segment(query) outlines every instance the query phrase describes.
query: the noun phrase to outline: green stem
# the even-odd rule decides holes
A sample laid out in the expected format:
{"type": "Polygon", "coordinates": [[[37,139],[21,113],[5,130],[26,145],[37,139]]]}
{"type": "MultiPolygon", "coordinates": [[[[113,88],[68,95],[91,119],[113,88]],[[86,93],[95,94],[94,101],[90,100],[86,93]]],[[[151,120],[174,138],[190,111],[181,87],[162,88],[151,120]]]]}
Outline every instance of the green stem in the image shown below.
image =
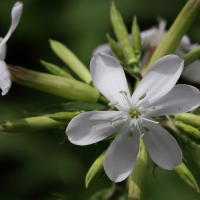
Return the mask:
{"type": "Polygon", "coordinates": [[[111,102],[104,97],[100,95],[98,101],[103,103],[107,105],[109,104],[107,103],[111,102]]]}

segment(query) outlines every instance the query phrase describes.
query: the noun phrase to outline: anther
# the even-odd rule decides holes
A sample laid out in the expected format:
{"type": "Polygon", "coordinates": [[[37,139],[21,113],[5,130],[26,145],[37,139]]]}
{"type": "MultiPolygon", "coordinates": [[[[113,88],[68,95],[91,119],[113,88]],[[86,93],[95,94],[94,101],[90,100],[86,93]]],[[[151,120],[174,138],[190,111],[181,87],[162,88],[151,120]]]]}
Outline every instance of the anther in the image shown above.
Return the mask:
{"type": "Polygon", "coordinates": [[[143,126],[146,131],[149,132],[151,131],[145,126],[143,126]]]}
{"type": "Polygon", "coordinates": [[[156,107],[151,107],[152,109],[156,109],[156,107]]]}
{"type": "Polygon", "coordinates": [[[119,120],[118,120],[111,126],[114,128],[119,124],[119,120]]]}
{"type": "Polygon", "coordinates": [[[110,116],[110,123],[112,126],[112,118],[110,116]]]}
{"type": "Polygon", "coordinates": [[[107,105],[112,106],[120,104],[119,103],[119,101],[114,101],[116,102],[111,102],[107,105]]]}
{"type": "Polygon", "coordinates": [[[146,93],[144,93],[141,97],[137,98],[140,100],[144,99],[146,97],[146,93]]]}
{"type": "Polygon", "coordinates": [[[129,136],[132,137],[133,135],[133,130],[135,129],[131,128],[130,131],[129,136]]]}
{"type": "Polygon", "coordinates": [[[142,134],[139,139],[140,141],[144,136],[144,134],[142,134]]]}
{"type": "Polygon", "coordinates": [[[125,91],[120,90],[119,93],[125,94],[127,97],[127,92],[125,91]]]}

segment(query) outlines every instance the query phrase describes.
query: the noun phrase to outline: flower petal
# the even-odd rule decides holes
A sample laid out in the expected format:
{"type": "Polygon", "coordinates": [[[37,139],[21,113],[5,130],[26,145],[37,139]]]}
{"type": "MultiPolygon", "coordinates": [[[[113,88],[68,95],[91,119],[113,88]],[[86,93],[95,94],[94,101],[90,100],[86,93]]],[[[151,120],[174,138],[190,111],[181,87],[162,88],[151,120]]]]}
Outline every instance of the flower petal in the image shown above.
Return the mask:
{"type": "Polygon", "coordinates": [[[90,69],[93,81],[96,86],[101,93],[111,102],[118,101],[121,106],[126,107],[127,103],[124,97],[118,92],[122,90],[127,92],[128,96],[129,97],[130,97],[129,90],[128,88],[126,79],[123,68],[117,60],[111,56],[106,54],[100,53],[99,53],[93,57],[90,64],[90,69]]]}
{"type": "Polygon", "coordinates": [[[130,137],[130,120],[128,120],[124,125],[114,140],[111,144],[104,158],[104,169],[106,173],[111,180],[115,182],[119,182],[122,181],[128,177],[134,167],[138,153],[139,149],[139,132],[136,126],[134,132],[130,137]]]}
{"type": "Polygon", "coordinates": [[[112,126],[110,123],[110,117],[114,118],[124,113],[120,111],[92,111],[90,112],[86,112],[79,115],[73,118],[70,122],[66,130],[66,134],[68,135],[68,139],[69,139],[71,143],[78,145],[87,145],[95,143],[104,139],[119,130],[121,126],[121,124],[120,124],[114,128],[112,126]]]}
{"type": "Polygon", "coordinates": [[[176,85],[172,90],[160,99],[152,104],[147,107],[149,108],[145,108],[145,114],[146,114],[153,117],[156,116],[168,115],[172,114],[176,114],[190,111],[196,108],[200,105],[200,91],[196,88],[192,86],[186,85],[176,85]]]}
{"type": "Polygon", "coordinates": [[[171,170],[182,163],[182,152],[177,142],[172,135],[161,126],[157,124],[155,124],[151,122],[146,121],[144,122],[143,120],[142,125],[140,124],[141,131],[145,134],[144,135],[143,139],[148,152],[152,160],[159,166],[164,169],[171,170]]]}
{"type": "MultiPolygon", "coordinates": [[[[6,55],[6,51],[7,47],[5,43],[0,49],[0,60],[5,60],[6,55]]],[[[0,44],[3,38],[0,37],[0,44]]]]}
{"type": "Polygon", "coordinates": [[[2,95],[5,95],[9,90],[11,86],[11,84],[10,73],[7,67],[5,62],[0,60],[0,87],[2,90],[2,95]]]}
{"type": "Polygon", "coordinates": [[[11,13],[12,20],[10,28],[7,34],[3,39],[0,44],[0,48],[2,48],[2,47],[7,41],[10,37],[13,31],[14,31],[18,24],[22,13],[23,8],[23,4],[20,2],[16,2],[13,7],[11,13]]]}
{"type": "Polygon", "coordinates": [[[139,102],[138,106],[145,107],[154,102],[165,95],[166,94],[172,89],[180,76],[183,69],[184,64],[184,60],[180,59],[178,56],[174,55],[167,55],[154,62],[143,78],[136,90],[133,94],[132,99],[134,105],[138,100],[138,99],[146,94],[145,98],[139,102]]]}

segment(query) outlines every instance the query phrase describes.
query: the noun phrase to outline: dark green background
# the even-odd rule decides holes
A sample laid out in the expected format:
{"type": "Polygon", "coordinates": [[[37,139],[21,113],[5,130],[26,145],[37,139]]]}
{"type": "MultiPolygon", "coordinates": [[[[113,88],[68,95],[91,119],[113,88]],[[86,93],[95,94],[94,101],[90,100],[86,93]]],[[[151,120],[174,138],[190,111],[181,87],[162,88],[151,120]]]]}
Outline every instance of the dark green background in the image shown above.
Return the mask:
{"type": "MultiPolygon", "coordinates": [[[[91,185],[86,191],[84,181],[87,171],[97,156],[101,154],[109,144],[105,142],[83,147],[73,145],[66,141],[63,146],[59,144],[65,136],[64,130],[46,130],[38,132],[10,134],[8,133],[0,132],[0,199],[7,200],[30,199],[57,199],[54,193],[63,194],[67,199],[78,200],[83,200],[87,199],[96,191],[100,188],[110,187],[111,183],[108,178],[104,178],[101,182],[91,185]]],[[[49,47],[48,39],[54,39],[66,44],[88,67],[91,58],[92,52],[96,46],[106,42],[105,34],[109,33],[114,37],[109,17],[110,1],[108,0],[37,0],[24,0],[24,9],[20,23],[7,44],[8,48],[6,62],[15,65],[19,65],[28,69],[32,69],[40,71],[45,71],[39,61],[41,59],[61,66],[65,66],[53,53],[49,47]]],[[[114,0],[122,15],[130,32],[133,15],[137,15],[141,31],[157,25],[157,16],[161,16],[168,20],[168,28],[184,5],[186,1],[176,0],[114,0]]],[[[0,98],[0,121],[24,117],[23,111],[33,111],[45,105],[60,102],[66,102],[66,100],[25,87],[14,84],[7,95],[0,98]]],[[[178,200],[199,199],[200,195],[196,191],[185,184],[177,175],[174,171],[156,170],[156,180],[152,174],[153,166],[151,162],[148,167],[145,200],[178,200]]],[[[4,37],[11,23],[10,15],[11,9],[15,1],[13,0],[0,0],[0,36],[4,37]]],[[[191,37],[192,42],[200,42],[200,15],[187,34],[191,37]]],[[[200,174],[189,155],[187,155],[188,167],[194,175],[200,185],[200,174]]]]}

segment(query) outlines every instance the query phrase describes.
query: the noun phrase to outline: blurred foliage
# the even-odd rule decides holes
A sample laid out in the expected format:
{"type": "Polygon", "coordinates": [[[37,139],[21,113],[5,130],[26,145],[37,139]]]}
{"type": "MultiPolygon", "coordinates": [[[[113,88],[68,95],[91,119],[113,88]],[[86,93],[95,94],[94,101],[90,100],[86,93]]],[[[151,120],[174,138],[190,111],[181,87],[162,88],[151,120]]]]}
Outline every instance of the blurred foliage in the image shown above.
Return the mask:
{"type": "MultiPolygon", "coordinates": [[[[90,186],[86,191],[85,186],[85,176],[91,165],[94,161],[107,147],[110,142],[102,142],[95,145],[91,145],[83,147],[73,145],[67,140],[63,145],[59,145],[65,136],[65,129],[59,130],[48,130],[23,134],[0,133],[0,199],[7,200],[16,200],[21,199],[26,200],[53,200],[58,199],[81,200],[86,200],[98,190],[105,189],[111,186],[111,181],[106,178],[99,182],[90,186]]],[[[63,43],[76,54],[84,64],[88,67],[94,48],[99,45],[106,42],[106,33],[109,33],[113,38],[114,36],[109,17],[110,5],[110,0],[76,0],[72,1],[66,0],[22,0],[24,7],[20,23],[7,44],[8,48],[6,62],[14,65],[18,65],[30,69],[47,72],[44,67],[40,64],[40,59],[50,62],[62,67],[65,67],[64,63],[57,58],[50,48],[48,40],[51,38],[59,41],[63,43]]],[[[178,13],[184,5],[186,1],[176,0],[171,1],[165,0],[128,0],[124,1],[120,0],[115,0],[115,3],[121,13],[130,33],[133,16],[136,14],[141,31],[157,25],[157,16],[161,16],[166,19],[168,23],[167,28],[169,28],[178,13]]],[[[13,86],[9,92],[5,97],[0,97],[0,106],[1,110],[0,119],[2,121],[24,117],[23,111],[30,112],[34,112],[44,106],[67,102],[67,100],[48,94],[15,84],[13,86]]],[[[146,180],[147,181],[145,199],[150,200],[178,200],[199,199],[199,194],[185,184],[174,171],[156,170],[156,180],[153,176],[153,165],[151,161],[149,162],[146,180]]],[[[11,22],[10,12],[15,0],[0,0],[0,37],[6,34],[11,22]]],[[[200,43],[200,35],[199,16],[188,33],[192,41],[200,43]]],[[[194,164],[189,154],[186,159],[188,160],[188,167],[200,185],[200,174],[194,164]]]]}

